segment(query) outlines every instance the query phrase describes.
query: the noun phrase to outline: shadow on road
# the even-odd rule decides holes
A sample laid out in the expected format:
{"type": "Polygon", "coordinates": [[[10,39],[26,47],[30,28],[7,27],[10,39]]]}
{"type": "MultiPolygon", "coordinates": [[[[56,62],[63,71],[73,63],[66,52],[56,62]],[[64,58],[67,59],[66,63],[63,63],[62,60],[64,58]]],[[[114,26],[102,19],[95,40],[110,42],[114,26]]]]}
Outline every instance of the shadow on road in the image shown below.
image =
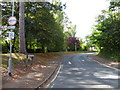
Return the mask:
{"type": "Polygon", "coordinates": [[[88,59],[87,56],[91,54],[78,54],[80,55],[75,55],[65,58],[61,66],[62,66],[61,70],[59,74],[55,80],[55,81],[51,83],[50,87],[53,88],[118,88],[118,71],[114,69],[107,67],[106,67],[102,65],[97,62],[88,59]]]}

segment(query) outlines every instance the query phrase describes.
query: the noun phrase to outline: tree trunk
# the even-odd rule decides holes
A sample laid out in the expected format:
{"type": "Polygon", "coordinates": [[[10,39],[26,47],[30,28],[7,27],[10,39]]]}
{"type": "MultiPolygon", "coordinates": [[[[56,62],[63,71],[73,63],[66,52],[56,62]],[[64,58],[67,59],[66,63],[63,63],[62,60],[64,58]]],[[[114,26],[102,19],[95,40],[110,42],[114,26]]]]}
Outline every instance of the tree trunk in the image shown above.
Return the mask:
{"type": "Polygon", "coordinates": [[[22,53],[26,53],[26,48],[25,37],[24,24],[24,4],[23,0],[22,1],[21,3],[21,0],[20,0],[19,5],[19,52],[22,53]]]}
{"type": "Polygon", "coordinates": [[[42,45],[42,53],[44,53],[44,45],[42,45]]]}

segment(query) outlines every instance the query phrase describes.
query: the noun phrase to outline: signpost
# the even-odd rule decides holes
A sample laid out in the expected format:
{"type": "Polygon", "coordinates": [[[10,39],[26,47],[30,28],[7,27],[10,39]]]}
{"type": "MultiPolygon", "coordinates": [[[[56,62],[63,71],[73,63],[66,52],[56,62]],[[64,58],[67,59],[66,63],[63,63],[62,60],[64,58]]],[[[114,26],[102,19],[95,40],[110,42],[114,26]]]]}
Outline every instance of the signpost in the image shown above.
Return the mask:
{"type": "Polygon", "coordinates": [[[9,40],[15,39],[14,38],[14,32],[8,32],[9,34],[9,40]]]}
{"type": "Polygon", "coordinates": [[[12,11],[12,16],[9,17],[8,22],[8,24],[11,26],[8,26],[8,29],[12,29],[11,30],[11,32],[9,32],[9,36],[10,44],[10,55],[8,63],[8,75],[11,76],[12,76],[12,39],[14,39],[14,32],[12,32],[13,29],[15,29],[15,26],[12,25],[15,25],[17,21],[16,17],[14,17],[14,0],[13,0],[12,11]]]}
{"type": "Polygon", "coordinates": [[[15,25],[17,21],[16,17],[12,16],[10,16],[8,20],[8,24],[11,26],[15,25]]]}
{"type": "Polygon", "coordinates": [[[7,29],[15,29],[15,26],[8,26],[7,29]]]}

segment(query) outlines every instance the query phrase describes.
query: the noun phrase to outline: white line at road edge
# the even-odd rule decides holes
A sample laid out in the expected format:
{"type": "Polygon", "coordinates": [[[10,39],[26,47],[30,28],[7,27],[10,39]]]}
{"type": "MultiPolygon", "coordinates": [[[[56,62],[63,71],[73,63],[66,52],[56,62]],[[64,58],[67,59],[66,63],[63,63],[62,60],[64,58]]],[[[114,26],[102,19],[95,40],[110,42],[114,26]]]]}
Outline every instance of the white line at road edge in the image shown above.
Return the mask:
{"type": "Polygon", "coordinates": [[[104,64],[92,59],[93,58],[89,58],[85,55],[88,60],[91,60],[96,62],[100,64],[101,65],[114,69],[120,71],[119,69],[109,66],[105,64],[104,64]]]}
{"type": "MultiPolygon", "coordinates": [[[[105,64],[103,64],[95,60],[93,60],[94,61],[100,64],[101,65],[105,66],[105,67],[108,67],[120,71],[119,69],[112,67],[105,64]]],[[[92,60],[91,58],[90,60],[92,60]]],[[[88,58],[89,59],[89,58],[88,58]]]]}
{"type": "MultiPolygon", "coordinates": [[[[51,83],[56,79],[60,71],[61,67],[61,65],[60,65],[57,72],[55,76],[52,80],[46,87],[47,89],[51,83]]],[[[52,88],[54,86],[49,87],[52,88]]]]}

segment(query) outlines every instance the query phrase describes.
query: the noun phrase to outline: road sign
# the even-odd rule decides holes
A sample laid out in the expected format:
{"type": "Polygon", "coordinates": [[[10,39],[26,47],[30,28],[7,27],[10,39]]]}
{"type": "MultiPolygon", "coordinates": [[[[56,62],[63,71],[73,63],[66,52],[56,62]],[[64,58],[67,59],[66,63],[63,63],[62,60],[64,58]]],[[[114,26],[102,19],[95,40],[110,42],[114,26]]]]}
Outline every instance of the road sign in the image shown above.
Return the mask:
{"type": "Polygon", "coordinates": [[[14,42],[14,40],[10,40],[10,42],[14,42]]]}
{"type": "Polygon", "coordinates": [[[9,33],[9,37],[10,41],[12,39],[14,39],[14,32],[7,32],[9,33]]]}
{"type": "Polygon", "coordinates": [[[7,29],[15,29],[15,26],[8,26],[7,29]]]}
{"type": "Polygon", "coordinates": [[[9,16],[8,23],[10,26],[11,26],[15,25],[17,21],[16,17],[12,16],[10,18],[9,16]]]}

